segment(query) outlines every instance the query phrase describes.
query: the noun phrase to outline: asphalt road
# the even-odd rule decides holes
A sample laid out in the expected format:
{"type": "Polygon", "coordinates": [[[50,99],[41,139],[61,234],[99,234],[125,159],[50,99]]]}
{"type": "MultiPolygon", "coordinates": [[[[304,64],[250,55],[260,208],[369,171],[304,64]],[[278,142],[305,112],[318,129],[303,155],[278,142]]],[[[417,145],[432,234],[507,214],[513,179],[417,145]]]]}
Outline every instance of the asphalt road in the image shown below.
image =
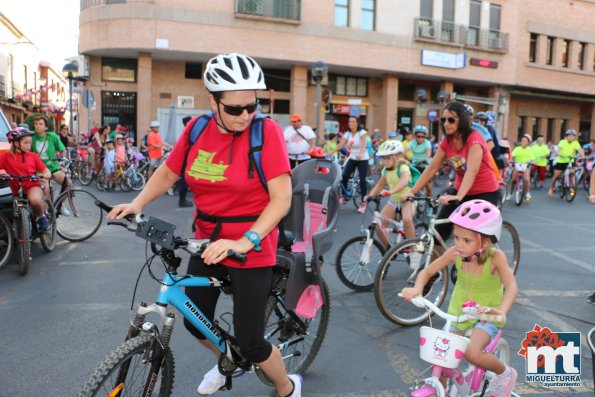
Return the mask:
{"type": "MultiPolygon", "coordinates": [[[[103,226],[97,235],[84,243],[59,242],[53,253],[45,254],[38,242],[34,243],[33,260],[29,274],[21,277],[13,265],[0,272],[0,338],[3,347],[0,351],[0,396],[73,396],[87,377],[111,350],[123,342],[129,322],[132,294],[138,273],[144,261],[144,242],[122,228],[103,226]]],[[[505,329],[505,336],[511,348],[511,362],[520,375],[516,390],[520,395],[543,396],[593,396],[593,386],[591,354],[586,343],[586,332],[595,325],[595,306],[587,304],[586,298],[595,288],[595,206],[589,206],[582,191],[573,204],[556,199],[546,199],[544,192],[535,192],[533,202],[518,208],[507,202],[503,215],[517,227],[522,239],[521,265],[517,277],[520,293],[505,329]],[[582,332],[581,349],[582,387],[573,389],[547,389],[536,384],[524,382],[525,359],[516,354],[525,336],[536,324],[549,327],[555,332],[582,332]]],[[[407,396],[410,388],[428,366],[418,358],[418,327],[404,328],[389,323],[377,310],[372,293],[356,293],[343,286],[336,276],[333,264],[335,252],[345,240],[359,233],[361,218],[350,203],[342,207],[332,252],[325,256],[327,264],[323,270],[331,290],[332,306],[330,326],[321,350],[305,376],[304,396],[407,396]]],[[[192,340],[178,320],[172,346],[176,362],[175,396],[193,396],[204,373],[214,365],[214,358],[192,340]]],[[[146,209],[147,213],[178,225],[178,232],[189,234],[193,209],[177,209],[176,199],[165,195],[146,209]]],[[[254,376],[247,375],[236,379],[233,390],[216,395],[238,396],[275,395],[254,376]]],[[[144,273],[139,284],[137,300],[154,301],[159,286],[144,273]]],[[[100,197],[110,203],[127,201],[134,195],[121,193],[100,193],[100,197]]],[[[229,308],[228,298],[224,298],[222,310],[229,308]]]]}

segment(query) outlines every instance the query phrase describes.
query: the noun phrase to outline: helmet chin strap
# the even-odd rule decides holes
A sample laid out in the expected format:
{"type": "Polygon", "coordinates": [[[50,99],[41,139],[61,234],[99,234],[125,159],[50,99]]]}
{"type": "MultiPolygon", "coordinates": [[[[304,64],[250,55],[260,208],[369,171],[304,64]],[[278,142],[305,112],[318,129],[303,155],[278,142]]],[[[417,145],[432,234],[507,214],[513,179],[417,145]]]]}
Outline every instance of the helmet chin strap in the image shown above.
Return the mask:
{"type": "MultiPolygon", "coordinates": [[[[480,254],[481,254],[483,250],[482,243],[481,234],[479,233],[477,233],[478,243],[478,251],[477,251],[473,254],[467,257],[462,257],[462,261],[465,262],[470,262],[476,258],[478,258],[480,254]]],[[[458,254],[461,254],[459,253],[461,252],[457,251],[458,254]]]]}
{"type": "Polygon", "coordinates": [[[228,128],[224,125],[223,120],[217,115],[220,114],[219,107],[219,102],[217,102],[217,110],[216,115],[215,120],[216,124],[227,132],[233,134],[234,136],[238,136],[243,132],[241,131],[235,131],[228,128]]]}

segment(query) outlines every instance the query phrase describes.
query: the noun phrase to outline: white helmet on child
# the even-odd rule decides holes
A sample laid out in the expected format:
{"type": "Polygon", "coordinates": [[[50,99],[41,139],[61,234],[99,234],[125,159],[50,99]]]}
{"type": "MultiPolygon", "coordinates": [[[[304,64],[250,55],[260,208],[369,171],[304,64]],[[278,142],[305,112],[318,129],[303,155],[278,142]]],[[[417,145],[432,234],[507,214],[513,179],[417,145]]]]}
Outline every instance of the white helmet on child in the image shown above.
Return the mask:
{"type": "Polygon", "coordinates": [[[380,156],[384,156],[395,155],[401,153],[403,153],[403,147],[401,141],[389,140],[382,143],[377,152],[376,155],[380,156]]]}

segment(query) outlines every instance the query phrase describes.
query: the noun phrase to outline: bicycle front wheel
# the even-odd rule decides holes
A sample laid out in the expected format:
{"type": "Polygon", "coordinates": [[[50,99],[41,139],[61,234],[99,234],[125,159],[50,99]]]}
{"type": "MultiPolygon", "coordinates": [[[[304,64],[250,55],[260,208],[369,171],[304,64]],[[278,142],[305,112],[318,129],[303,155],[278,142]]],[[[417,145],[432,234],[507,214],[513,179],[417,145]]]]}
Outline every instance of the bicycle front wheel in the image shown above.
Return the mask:
{"type": "Polygon", "coordinates": [[[0,213],[0,269],[6,267],[8,263],[13,249],[14,243],[14,237],[11,224],[5,216],[0,213]]]}
{"type": "Polygon", "coordinates": [[[520,239],[518,232],[512,224],[506,221],[503,221],[501,235],[499,240],[496,246],[505,253],[510,269],[516,274],[519,266],[521,250],[520,239]]]}
{"type": "Polygon", "coordinates": [[[515,189],[515,204],[518,206],[522,205],[523,202],[525,197],[525,190],[524,185],[517,181],[517,185],[515,189]]]}
{"type": "Polygon", "coordinates": [[[19,208],[19,211],[17,227],[17,259],[19,271],[22,275],[26,275],[28,271],[31,258],[31,214],[29,210],[25,208],[19,208]]]}
{"type": "Polygon", "coordinates": [[[83,241],[93,236],[98,230],[101,225],[103,216],[102,210],[94,205],[96,197],[85,190],[78,188],[74,188],[59,195],[54,204],[56,211],[56,230],[58,235],[64,239],[73,242],[78,242],[83,241]]]}
{"type": "MultiPolygon", "coordinates": [[[[426,264],[431,262],[429,248],[422,237],[406,240],[388,250],[383,258],[376,275],[374,289],[376,304],[383,315],[393,323],[406,326],[419,324],[429,318],[431,313],[406,301],[397,295],[406,287],[413,287],[418,273],[424,268],[426,264]]],[[[424,297],[439,306],[444,302],[448,287],[448,271],[446,266],[429,280],[424,288],[423,293],[424,297]]],[[[435,246],[431,255],[434,259],[441,255],[435,246]]]]}
{"type": "Polygon", "coordinates": [[[50,252],[54,250],[56,243],[57,238],[56,237],[57,230],[56,229],[56,215],[55,208],[48,197],[43,198],[45,215],[46,213],[51,228],[47,231],[39,234],[40,241],[42,246],[46,252],[50,252]]]}
{"type": "Polygon", "coordinates": [[[335,260],[336,271],[339,278],[346,286],[355,291],[364,291],[371,290],[374,285],[374,278],[380,262],[386,251],[382,244],[377,239],[372,239],[372,244],[368,247],[366,244],[367,239],[363,236],[357,236],[348,240],[340,247],[335,260]]]}
{"type": "Polygon", "coordinates": [[[576,196],[576,193],[578,185],[574,174],[570,174],[568,179],[569,183],[569,184],[566,190],[565,198],[568,203],[572,202],[576,196]]]}
{"type": "MultiPolygon", "coordinates": [[[[142,395],[149,377],[153,359],[153,351],[157,343],[152,335],[142,335],[128,340],[107,356],[103,362],[89,377],[77,395],[78,397],[105,396],[128,396],[133,397],[142,395]],[[120,379],[125,372],[125,379],[120,379]]],[[[166,397],[171,395],[174,379],[174,359],[169,347],[165,352],[157,381],[153,388],[152,396],[166,397]]]]}
{"type": "MultiPolygon", "coordinates": [[[[311,319],[299,318],[307,325],[304,330],[281,303],[271,296],[267,303],[265,314],[265,338],[274,345],[286,344],[281,353],[288,373],[304,374],[316,356],[324,339],[328,325],[330,314],[330,296],[326,282],[322,280],[320,287],[323,297],[324,304],[317,312],[315,317],[311,319]]],[[[269,386],[274,385],[263,371],[257,368],[256,374],[261,381],[269,386]]],[[[278,287],[282,290],[284,296],[287,284],[287,278],[283,277],[279,281],[278,287]]]]}
{"type": "Polygon", "coordinates": [[[89,162],[85,162],[80,165],[80,168],[78,172],[78,178],[80,183],[85,186],[91,184],[91,183],[93,179],[93,173],[91,165],[89,162]]]}
{"type": "Polygon", "coordinates": [[[138,172],[135,172],[129,176],[130,182],[131,185],[133,190],[138,191],[142,190],[144,187],[146,182],[145,177],[142,173],[138,172]]]}

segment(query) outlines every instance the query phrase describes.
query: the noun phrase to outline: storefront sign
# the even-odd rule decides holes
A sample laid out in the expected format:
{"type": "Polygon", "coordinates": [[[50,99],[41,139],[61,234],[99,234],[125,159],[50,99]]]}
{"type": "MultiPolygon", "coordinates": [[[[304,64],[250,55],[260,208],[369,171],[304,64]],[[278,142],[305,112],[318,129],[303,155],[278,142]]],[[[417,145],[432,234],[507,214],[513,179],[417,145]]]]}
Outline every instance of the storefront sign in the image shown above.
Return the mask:
{"type": "Polygon", "coordinates": [[[470,58],[469,62],[471,66],[472,65],[481,67],[494,68],[494,69],[498,67],[498,62],[486,59],[470,58]]]}
{"type": "Polygon", "coordinates": [[[333,104],[332,107],[332,113],[336,114],[349,115],[356,115],[351,113],[357,111],[359,112],[356,116],[366,115],[367,106],[354,106],[343,104],[333,104]],[[356,109],[358,110],[353,110],[356,109]]]}
{"type": "Polygon", "coordinates": [[[456,54],[424,50],[422,50],[421,57],[421,64],[425,66],[430,66],[454,69],[464,68],[466,65],[466,53],[456,54]]]}

